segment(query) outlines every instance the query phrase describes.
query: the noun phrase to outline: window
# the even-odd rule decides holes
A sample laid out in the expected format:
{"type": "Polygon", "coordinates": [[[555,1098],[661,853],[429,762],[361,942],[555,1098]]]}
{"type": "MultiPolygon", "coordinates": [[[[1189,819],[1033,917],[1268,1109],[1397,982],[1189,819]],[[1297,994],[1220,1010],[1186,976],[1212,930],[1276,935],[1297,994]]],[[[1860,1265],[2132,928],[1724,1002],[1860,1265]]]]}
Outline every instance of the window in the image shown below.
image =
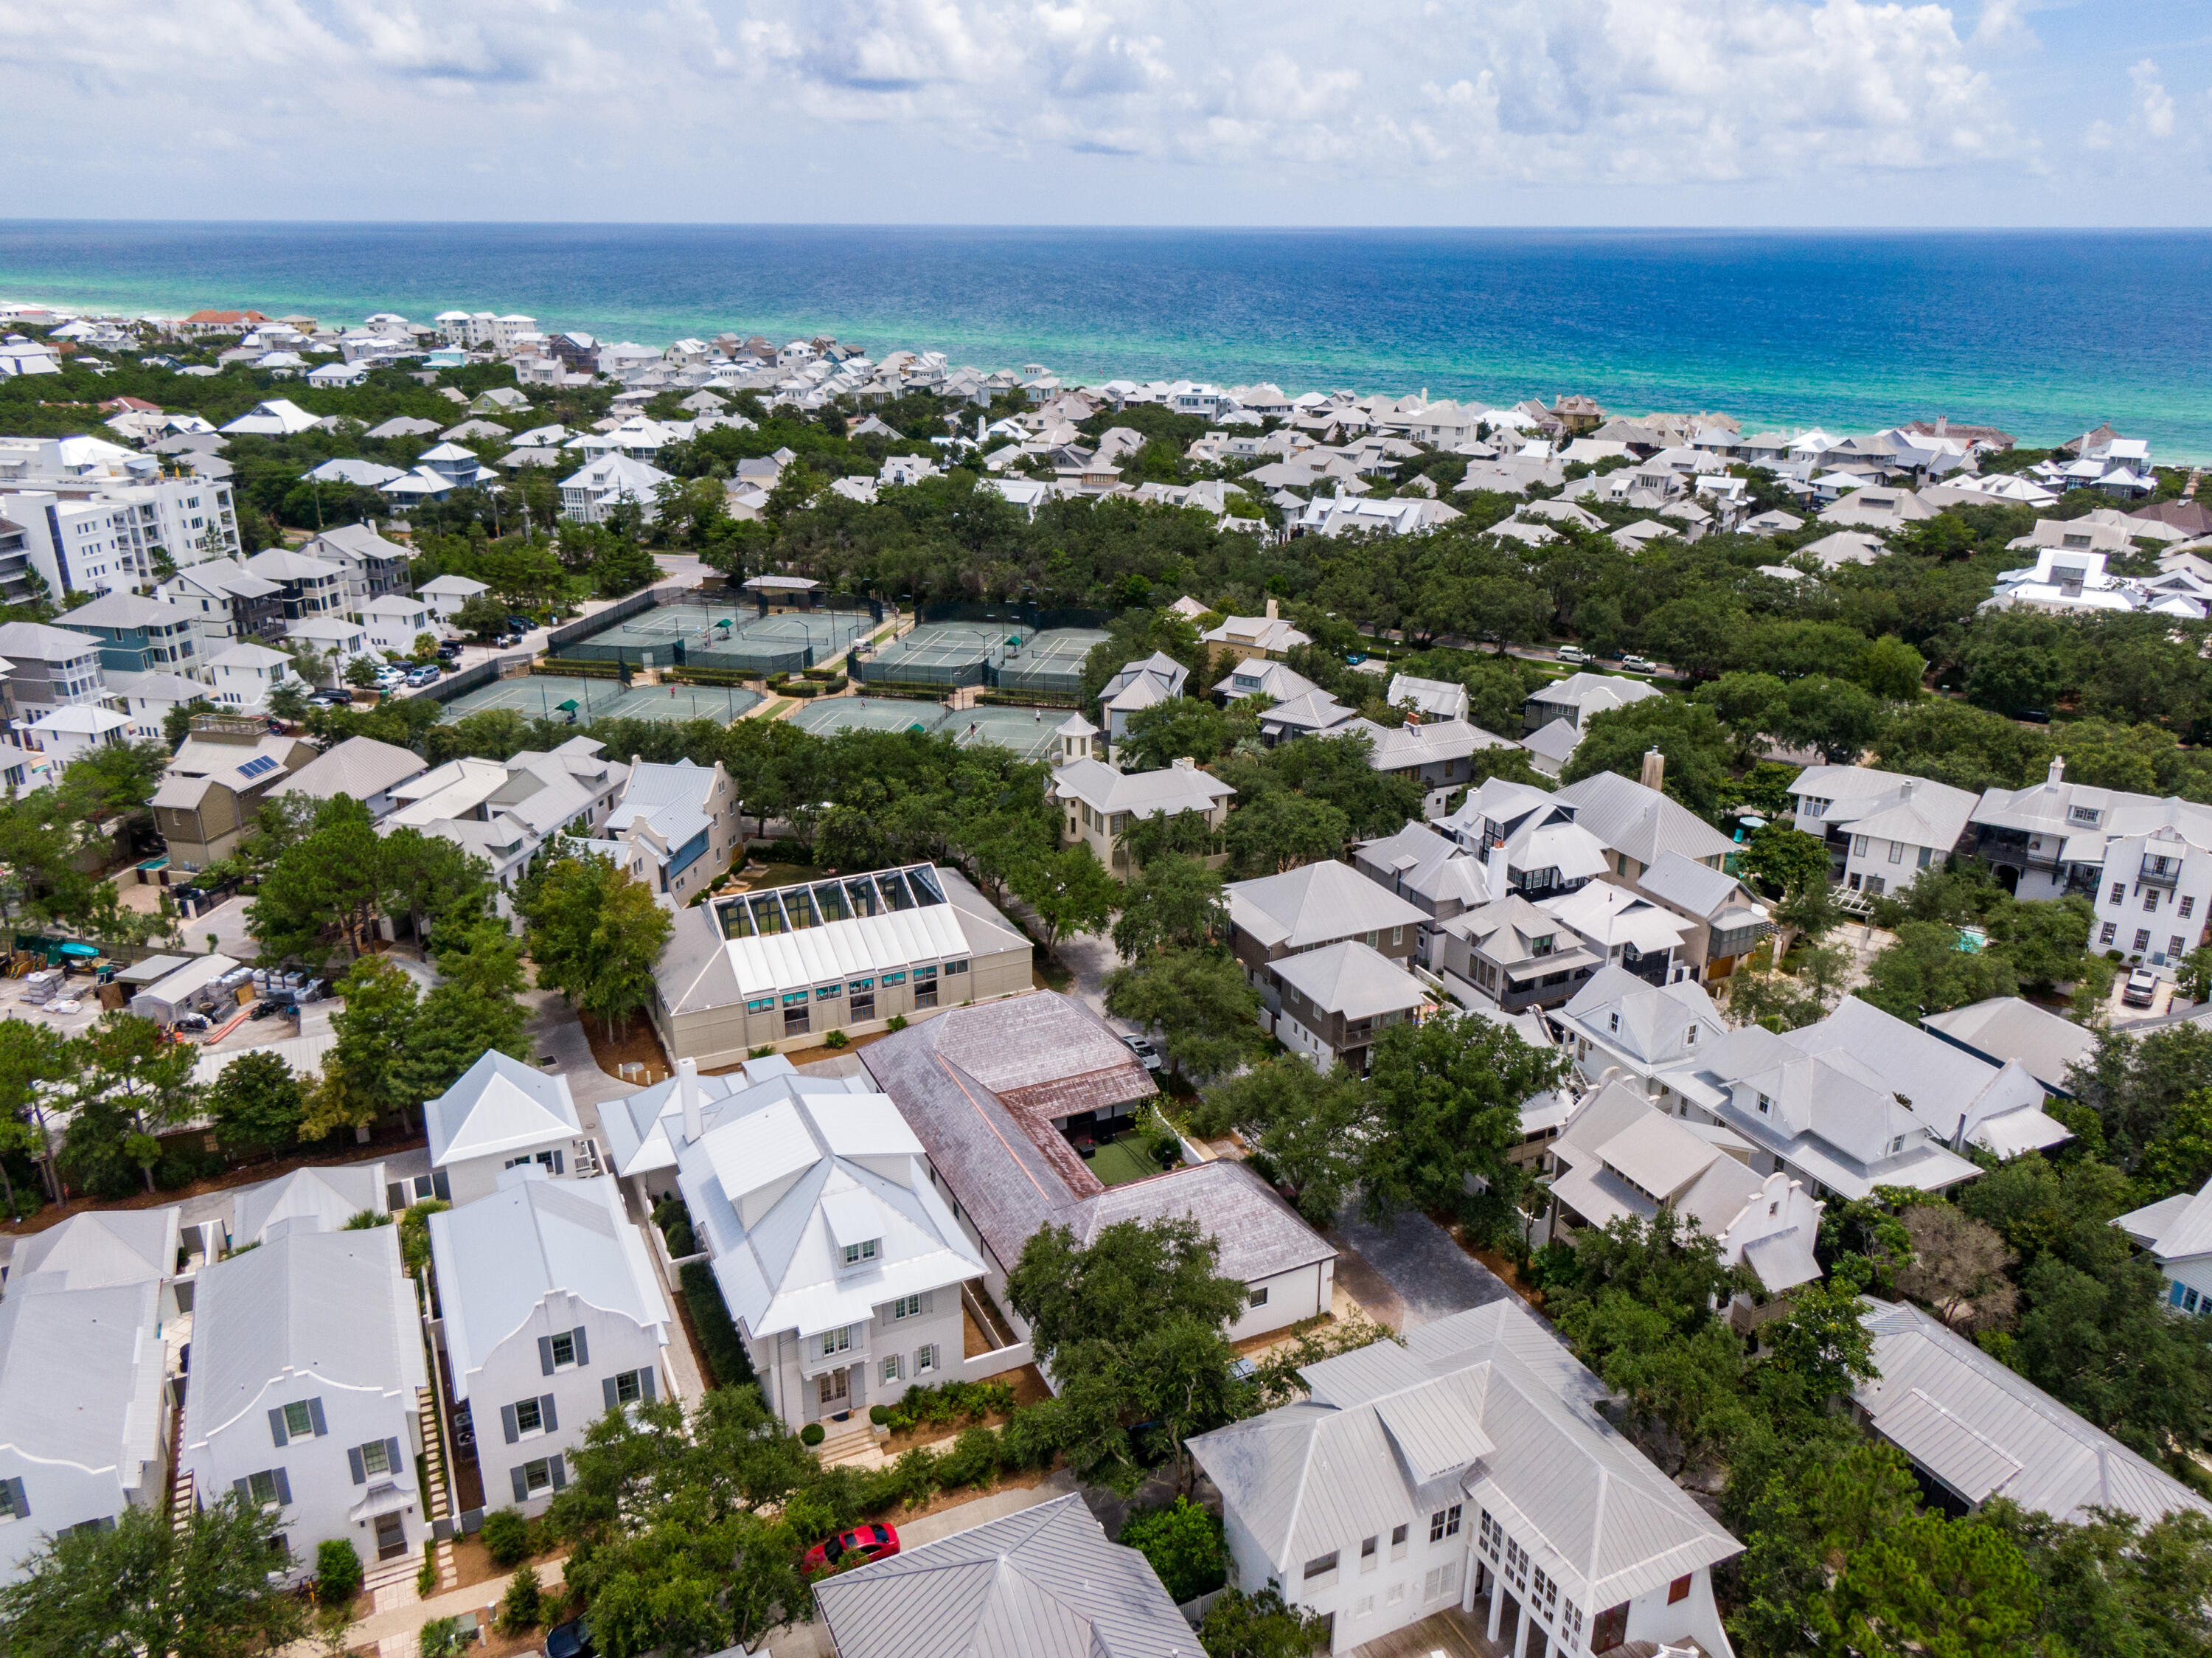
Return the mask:
{"type": "Polygon", "coordinates": [[[21,1478],[0,1479],[0,1521],[28,1517],[29,1509],[21,1478]]]}
{"type": "Polygon", "coordinates": [[[1304,1566],[1303,1580],[1307,1581],[1335,1571],[1339,1558],[1338,1551],[1333,1551],[1324,1555],[1308,1560],[1304,1566]]]}
{"type": "Polygon", "coordinates": [[[851,1344],[851,1326],[824,1332],[819,1338],[819,1352],[821,1356],[830,1356],[849,1350],[851,1344]]]}
{"type": "Polygon", "coordinates": [[[2123,901],[2125,896],[2125,885],[2122,882],[2115,882],[2112,888],[2110,901],[2115,905],[2123,901]]]}
{"type": "Polygon", "coordinates": [[[870,1240],[844,1247],[843,1256],[846,1265],[854,1265],[876,1259],[879,1240],[870,1240]]]}
{"type": "Polygon", "coordinates": [[[289,1437],[310,1437],[315,1429],[309,1406],[306,1402],[287,1405],[283,1409],[284,1425],[289,1437]]]}
{"type": "Polygon", "coordinates": [[[380,1440],[362,1444],[359,1449],[365,1474],[370,1477],[392,1472],[387,1442],[380,1440]]]}
{"type": "Polygon", "coordinates": [[[1618,1033],[1620,1021],[1620,1014],[1616,1010],[1608,1015],[1608,1033],[1618,1033]]]}
{"type": "Polygon", "coordinates": [[[842,995],[842,988],[841,984],[830,984],[817,988],[813,992],[814,998],[817,1003],[825,1000],[837,998],[842,995]]]}
{"type": "Polygon", "coordinates": [[[746,1003],[746,1008],[749,1014],[771,1011],[776,1004],[774,997],[750,1000],[746,1003]]]}
{"type": "Polygon", "coordinates": [[[642,1382],[644,1373],[640,1371],[620,1373],[612,1379],[617,1405],[625,1405],[641,1401],[644,1396],[642,1382]]]}
{"type": "Polygon", "coordinates": [[[805,1007],[787,1007],[784,1009],[783,1021],[784,1032],[787,1036],[806,1033],[810,1031],[809,1011],[805,1007]]]}
{"type": "Polygon", "coordinates": [[[1393,1528],[1390,1539],[1393,1559],[1402,1558],[1407,1548],[1409,1527],[1407,1524],[1400,1524],[1393,1528]]]}
{"type": "Polygon", "coordinates": [[[1374,948],[1379,942],[1379,930],[1370,930],[1364,935],[1364,942],[1370,948],[1374,948]]]}
{"type": "Polygon", "coordinates": [[[518,1434],[527,1435],[543,1431],[542,1399],[533,1398],[519,1401],[514,1407],[518,1434]]]}
{"type": "Polygon", "coordinates": [[[855,1023],[872,1019],[875,1015],[875,997],[872,990],[856,989],[853,991],[848,1006],[848,1017],[855,1023]]]}
{"type": "Polygon", "coordinates": [[[2154,912],[2158,906],[2160,895],[2155,888],[2145,893],[2142,908],[2145,912],[2154,912]]]}
{"type": "Polygon", "coordinates": [[[1432,1602],[1456,1594],[1459,1586],[1460,1562],[1453,1560],[1426,1572],[1424,1582],[1424,1602],[1432,1602]]]}
{"type": "Polygon", "coordinates": [[[1932,849],[1924,846],[1918,849],[1917,861],[1918,869],[1925,869],[1930,866],[1932,860],[1932,849]]]}
{"type": "Polygon", "coordinates": [[[1625,1641],[1629,1607],[1626,1602],[1597,1614],[1592,1624],[1590,1647],[1593,1653],[1601,1654],[1622,1644],[1625,1641]]]}
{"type": "Polygon", "coordinates": [[[1685,1039],[1686,1046],[1695,1045],[1698,1039],[1698,1027],[1693,1024],[1686,1029],[1685,1039]]]}
{"type": "Polygon", "coordinates": [[[944,964],[943,970],[947,976],[954,976],[964,974],[969,971],[969,963],[966,960],[948,961],[944,964]]]}
{"type": "Polygon", "coordinates": [[[1763,1116],[1771,1114],[1771,1098],[1763,1093],[1759,1093],[1757,1096],[1757,1112],[1763,1116]]]}
{"type": "Polygon", "coordinates": [[[1365,1618],[1371,1615],[1375,1609],[1375,1596],[1368,1595],[1361,1598],[1356,1604],[1353,1614],[1355,1619],[1365,1618]]]}
{"type": "Polygon", "coordinates": [[[1691,1576],[1685,1576],[1671,1582],[1668,1592],[1668,1604],[1672,1605],[1687,1599],[1691,1592],[1692,1580],[1691,1576]]]}
{"type": "Polygon", "coordinates": [[[1888,843],[1887,862],[1893,864],[1901,863],[1904,849],[1904,843],[1893,840],[1888,843]]]}
{"type": "Polygon", "coordinates": [[[556,1368],[572,1366],[577,1362],[576,1342],[574,1333],[571,1332],[556,1334],[550,1338],[552,1361],[556,1368]]]}
{"type": "Polygon", "coordinates": [[[1404,1597],[1406,1586],[1401,1583],[1390,1585],[1385,1594],[1385,1606],[1395,1606],[1401,1603],[1404,1597]]]}
{"type": "Polygon", "coordinates": [[[1264,1306],[1268,1302],[1269,1289],[1266,1286],[1250,1289],[1249,1299],[1249,1306],[1255,1308],[1264,1306]]]}
{"type": "Polygon", "coordinates": [[[1403,943],[1403,925],[1395,926],[1391,930],[1391,942],[1394,947],[1403,943]]]}
{"type": "Polygon", "coordinates": [[[882,975],[882,984],[886,987],[902,984],[906,982],[906,973],[902,972],[888,972],[882,975]]]}
{"type": "Polygon", "coordinates": [[[2148,948],[2150,936],[2148,929],[2137,930],[2135,935],[2133,948],[2134,951],[2139,954],[2148,948]]]}
{"type": "Polygon", "coordinates": [[[1445,1510],[1437,1511],[1431,1516],[1430,1537],[1432,1543],[1458,1533],[1461,1527],[1462,1505],[1455,1504],[1445,1510]]]}
{"type": "Polygon", "coordinates": [[[2192,916],[2195,899],[2194,895],[2185,895],[2179,899],[2178,913],[2180,918],[2189,918],[2192,916]]]}
{"type": "Polygon", "coordinates": [[[526,1497],[555,1489],[554,1469],[562,1459],[550,1458],[533,1460],[522,1465],[517,1471],[517,1483],[526,1497]]]}
{"type": "Polygon", "coordinates": [[[2110,946],[2113,942],[2116,932],[2116,923],[2106,922],[2101,927],[2099,942],[2100,946],[2110,946]]]}
{"type": "Polygon", "coordinates": [[[900,1380],[902,1371],[902,1359],[901,1355],[893,1355],[884,1358],[881,1362],[880,1372],[880,1381],[886,1385],[893,1383],[900,1380]]]}
{"type": "Polygon", "coordinates": [[[1360,1571],[1364,1572],[1374,1570],[1378,1562],[1379,1543],[1379,1534],[1367,1537],[1362,1540],[1360,1550],[1360,1571]]]}
{"type": "Polygon", "coordinates": [[[265,1506],[272,1506],[289,1502],[289,1482],[283,1469],[273,1469],[252,1473],[245,1479],[246,1493],[252,1502],[265,1506]]]}
{"type": "Polygon", "coordinates": [[[890,1315],[895,1320],[919,1315],[927,1310],[924,1295],[915,1295],[895,1299],[891,1305],[890,1315]]]}
{"type": "Polygon", "coordinates": [[[921,1346],[916,1352],[916,1370],[918,1374],[933,1371],[939,1367],[939,1346],[933,1343],[921,1346]]]}
{"type": "Polygon", "coordinates": [[[1851,852],[1854,856],[1864,856],[1868,848],[1868,838],[1863,834],[1855,834],[1852,838],[1851,852]]]}

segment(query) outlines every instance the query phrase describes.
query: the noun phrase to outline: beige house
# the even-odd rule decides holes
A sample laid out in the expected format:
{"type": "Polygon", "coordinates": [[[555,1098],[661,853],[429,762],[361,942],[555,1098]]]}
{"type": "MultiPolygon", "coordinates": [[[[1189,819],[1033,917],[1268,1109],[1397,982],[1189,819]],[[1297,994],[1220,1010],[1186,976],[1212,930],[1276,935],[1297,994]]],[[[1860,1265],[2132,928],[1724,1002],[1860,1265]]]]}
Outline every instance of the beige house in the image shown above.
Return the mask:
{"type": "Polygon", "coordinates": [[[189,874],[230,856],[269,791],[319,756],[313,746],[301,739],[269,735],[261,722],[210,718],[200,721],[171,760],[167,772],[149,802],[174,869],[189,874]]]}
{"type": "Polygon", "coordinates": [[[833,1030],[852,1036],[884,1030],[893,1016],[910,1020],[937,1009],[985,1001],[1031,988],[1031,942],[957,871],[926,863],[730,896],[680,908],[659,966],[652,1017],[672,1059],[695,1058],[703,1070],[738,1063],[757,1050],[816,1047],[833,1030]]]}
{"type": "Polygon", "coordinates": [[[1277,601],[1271,598],[1267,602],[1264,618],[1230,616],[1218,627],[1204,633],[1201,639],[1214,649],[1239,661],[1256,657],[1280,658],[1294,647],[1312,643],[1310,637],[1279,617],[1277,601]]]}
{"type": "MultiPolygon", "coordinates": [[[[1182,757],[1165,769],[1146,772],[1124,772],[1097,759],[1079,759],[1060,765],[1050,784],[1062,813],[1063,844],[1086,844],[1101,863],[1119,875],[1127,871],[1129,861],[1122,838],[1132,824],[1143,819],[1194,811],[1203,816],[1210,830],[1218,832],[1225,822],[1234,789],[1197,767],[1195,760],[1182,757]]],[[[1223,854],[1208,859],[1218,865],[1223,854]]]]}

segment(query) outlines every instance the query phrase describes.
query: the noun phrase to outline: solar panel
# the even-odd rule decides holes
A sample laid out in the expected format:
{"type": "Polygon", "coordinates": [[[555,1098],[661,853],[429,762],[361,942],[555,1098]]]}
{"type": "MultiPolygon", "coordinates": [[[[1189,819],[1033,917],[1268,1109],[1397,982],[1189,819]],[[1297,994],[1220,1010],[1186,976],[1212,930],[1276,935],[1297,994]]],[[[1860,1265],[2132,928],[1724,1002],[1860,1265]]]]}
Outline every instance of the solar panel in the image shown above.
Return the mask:
{"type": "Polygon", "coordinates": [[[267,756],[258,756],[238,767],[238,773],[242,777],[254,777],[276,769],[279,763],[273,758],[267,756]]]}

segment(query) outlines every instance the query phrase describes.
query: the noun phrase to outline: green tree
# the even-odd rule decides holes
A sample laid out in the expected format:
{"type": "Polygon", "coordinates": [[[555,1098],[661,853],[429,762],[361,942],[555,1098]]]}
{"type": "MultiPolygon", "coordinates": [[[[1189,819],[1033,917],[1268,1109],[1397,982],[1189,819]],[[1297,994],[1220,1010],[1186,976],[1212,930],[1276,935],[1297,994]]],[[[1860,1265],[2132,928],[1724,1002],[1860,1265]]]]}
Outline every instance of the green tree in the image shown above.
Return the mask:
{"type": "Polygon", "coordinates": [[[648,1002],[653,992],[655,968],[672,929],[672,921],[647,887],[605,856],[562,856],[552,864],[523,906],[528,945],[540,984],[559,991],[610,1031],[648,1002]]]}
{"type": "Polygon", "coordinates": [[[323,1082],[305,1109],[301,1131],[302,1139],[319,1140],[338,1128],[365,1128],[386,1113],[405,1118],[410,1106],[420,1101],[409,1098],[405,1080],[410,1046],[417,1033],[421,994],[415,977],[387,960],[374,956],[359,960],[336,987],[345,1005],[330,1021],[336,1039],[324,1058],[323,1082]]]}
{"type": "Polygon", "coordinates": [[[207,1105],[219,1143],[234,1156],[279,1154],[298,1143],[306,1100],[305,1092],[289,1064],[270,1050],[245,1051],[230,1059],[207,1092],[207,1105]]]}
{"type": "Polygon", "coordinates": [[[1087,844],[1079,841],[1049,855],[1024,863],[1014,870],[1010,883],[1017,894],[1031,907],[1045,927],[1047,949],[1054,950],[1060,937],[1096,932],[1105,927],[1121,903],[1123,888],[1105,869],[1087,844]]]}
{"type": "Polygon", "coordinates": [[[1810,675],[1790,683],[1775,733],[1786,745],[1815,747],[1830,764],[1854,765],[1863,751],[1878,736],[1890,717],[1883,704],[1869,692],[1846,680],[1810,675]]]}
{"type": "Polygon", "coordinates": [[[18,1212],[16,1194],[5,1167],[9,1155],[27,1156],[46,1166],[52,1193],[58,1198],[59,1187],[53,1176],[53,1155],[44,1119],[44,1101],[53,1088],[72,1076],[75,1068],[66,1042],[54,1031],[21,1018],[0,1020],[0,1192],[11,1217],[18,1212]]]}
{"type": "Polygon", "coordinates": [[[61,1161],[88,1183],[112,1188],[112,1173],[125,1165],[138,1167],[149,1193],[155,1190],[153,1170],[160,1157],[159,1131],[190,1116],[195,1096],[191,1081],[196,1051],[189,1045],[169,1043],[155,1022],[118,1010],[105,1015],[84,1036],[71,1043],[68,1052],[72,1069],[70,1100],[75,1112],[64,1143],[61,1161]]]}
{"type": "Polygon", "coordinates": [[[1293,1190],[1299,1211],[1316,1227],[1331,1224],[1359,1176],[1362,1144],[1370,1129],[1370,1102],[1364,1085],[1341,1064],[1325,1075],[1294,1055],[1264,1061],[1213,1087],[1194,1112],[1194,1120],[1205,1132],[1218,1133],[1235,1127],[1255,1145],[1273,1178],[1293,1190]]]}
{"type": "Polygon", "coordinates": [[[2143,1655],[2143,1658],[2197,1658],[2212,1637],[2203,1608],[2212,1604],[2212,1521],[2191,1509],[2178,1509],[2146,1527],[2132,1515],[2107,1511],[2070,1524],[1993,1498],[1966,1523],[1996,1529],[2019,1550],[2040,1588],[2035,1650],[2063,1658],[2077,1654],[2143,1655]]]}
{"type": "Polygon", "coordinates": [[[1164,947],[1197,949],[1225,938],[1229,923],[1221,877],[1198,857],[1164,851],[1143,863],[1123,893],[1121,911],[1113,926],[1112,939],[1118,955],[1131,962],[1164,947]]]}
{"type": "Polygon", "coordinates": [[[1662,695],[1595,714],[1584,723],[1583,738],[1563,772],[1561,780],[1568,784],[1606,771],[1633,778],[1639,775],[1645,753],[1656,747],[1666,758],[1664,791],[1695,813],[1709,815],[1718,808],[1722,786],[1735,758],[1734,741],[1710,708],[1662,695]]]}
{"type": "Polygon", "coordinates": [[[247,913],[247,929],[261,945],[264,962],[301,961],[319,971],[339,948],[356,959],[364,951],[377,913],[380,858],[379,840],[366,808],[342,794],[319,805],[311,831],[278,853],[247,913]]]}
{"type": "Polygon", "coordinates": [[[1116,1541],[1143,1554],[1174,1601],[1182,1604],[1223,1586],[1229,1562],[1222,1519],[1182,1496],[1169,1505],[1133,1512],[1123,1523],[1116,1541]]]}
{"type": "Polygon", "coordinates": [[[459,607],[453,619],[456,626],[481,643],[487,643],[507,631],[507,608],[489,592],[470,595],[459,607]]]}
{"type": "Polygon", "coordinates": [[[1334,806],[1285,788],[1268,790],[1231,813],[1224,833],[1225,844],[1239,872],[1254,876],[1283,872],[1304,863],[1332,858],[1342,850],[1352,832],[1346,814],[1334,806]]]}
{"type": "Polygon", "coordinates": [[[1188,757],[1206,764],[1226,751],[1234,740],[1230,714],[1209,702],[1187,696],[1168,699],[1137,711],[1128,720],[1125,735],[1118,746],[1126,760],[1133,760],[1133,770],[1149,771],[1169,767],[1176,759],[1188,757]]]}
{"type": "Polygon", "coordinates": [[[1876,763],[1886,769],[1978,792],[1991,786],[2018,788],[2041,774],[2048,763],[2047,739],[2034,728],[2020,725],[2002,716],[1949,698],[1937,698],[1919,702],[1890,722],[1875,742],[1876,763]]]}
{"type": "Polygon", "coordinates": [[[1170,1061],[1182,1076],[1201,1083],[1232,1070],[1259,1046],[1261,1038],[1255,1020],[1261,1001],[1234,958],[1220,948],[1167,948],[1116,969],[1106,981],[1107,1009],[1120,1017],[1162,1033],[1170,1061]]]}
{"type": "Polygon", "coordinates": [[[2204,1445],[2212,1431],[2212,1352],[2191,1322],[2172,1316],[2166,1307],[2162,1278],[2154,1265],[2140,1256],[2118,1260],[2093,1273],[2048,1255],[2028,1266],[2022,1283],[2028,1305],[2014,1345],[2013,1362],[2030,1380],[2079,1414],[2147,1457],[2164,1462],[2204,1445]]]}
{"type": "Polygon", "coordinates": [[[1475,1211],[1469,1217],[1495,1225],[1518,1192],[1519,1172],[1504,1155],[1521,1140],[1520,1108],[1523,1101],[1556,1083],[1564,1073],[1561,1059],[1528,1045],[1511,1029],[1474,1015],[1434,1017],[1419,1025],[1397,1024],[1383,1029],[1370,1051],[1370,1082],[1376,1131],[1364,1143],[1364,1209],[1378,1221],[1407,1209],[1475,1211]],[[1469,1179],[1485,1187],[1485,1199],[1469,1203],[1469,1179]]]}
{"type": "Polygon", "coordinates": [[[0,1589],[0,1647],[16,1658],[128,1658],[128,1655],[160,1654],[176,1658],[243,1658],[278,1650],[307,1633],[304,1605],[274,1576],[284,1564],[272,1545],[270,1519],[262,1507],[228,1490],[209,1497],[179,1527],[159,1505],[125,1505],[109,1528],[79,1527],[47,1540],[26,1558],[23,1576],[0,1589]]]}
{"type": "Polygon", "coordinates": [[[1859,1658],[1911,1658],[1936,1652],[1963,1658],[2012,1658],[2021,1651],[2040,1614],[2040,1591],[2015,1545],[1992,1528],[1960,1524],[1924,1513],[1893,1523],[1849,1557],[1814,1626],[1859,1658]]]}
{"type": "Polygon", "coordinates": [[[1858,993],[1862,999],[1911,1024],[1924,1015],[2016,993],[2020,981],[2006,955],[2000,950],[1963,951],[1959,929],[1942,922],[1905,921],[1896,927],[1894,942],[1884,948],[1869,964],[1867,984],[1858,993]]]}
{"type": "Polygon", "coordinates": [[[1035,1352],[1059,1384],[1058,1413],[1070,1428],[1066,1445],[1071,1462],[1084,1477],[1127,1491],[1140,1478],[1143,1449],[1131,1440],[1138,1423],[1155,1423],[1172,1448],[1180,1490],[1188,1491],[1190,1467],[1183,1441],[1240,1415],[1249,1390],[1231,1372],[1235,1356],[1223,1332],[1248,1307],[1248,1289],[1241,1280],[1218,1273],[1218,1243],[1188,1216],[1153,1222],[1121,1221],[1102,1228],[1084,1248],[1063,1226],[1048,1225],[1031,1236],[1007,1283],[1009,1300],[1031,1327],[1035,1352]]]}
{"type": "Polygon", "coordinates": [[[1207,1658],[1309,1658],[1325,1641],[1328,1624],[1321,1615],[1306,1613],[1285,1600],[1279,1588],[1271,1584],[1250,1596],[1233,1588],[1211,1605],[1199,1631],[1200,1643],[1207,1658]]]}

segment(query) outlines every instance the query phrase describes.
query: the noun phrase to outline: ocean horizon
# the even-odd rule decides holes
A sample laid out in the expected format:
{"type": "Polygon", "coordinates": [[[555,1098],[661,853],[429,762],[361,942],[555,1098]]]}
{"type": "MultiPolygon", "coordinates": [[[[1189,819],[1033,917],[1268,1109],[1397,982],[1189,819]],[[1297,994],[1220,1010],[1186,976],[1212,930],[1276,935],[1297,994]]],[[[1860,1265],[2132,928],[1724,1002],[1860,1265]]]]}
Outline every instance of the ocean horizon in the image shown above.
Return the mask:
{"type": "Polygon", "coordinates": [[[2105,421],[2151,442],[2157,460],[2212,460],[2212,232],[1165,229],[0,221],[0,300],[131,313],[247,307],[346,323],[386,309],[423,320],[447,308],[527,313],[546,326],[653,344],[728,331],[780,339],[831,333],[869,350],[935,349],[989,369],[1037,363],[1074,380],[1181,378],[1509,402],[1581,391],[1618,411],[1718,411],[1753,427],[1875,428],[1917,418],[1999,426],[2032,446],[2060,442],[2105,421]]]}

